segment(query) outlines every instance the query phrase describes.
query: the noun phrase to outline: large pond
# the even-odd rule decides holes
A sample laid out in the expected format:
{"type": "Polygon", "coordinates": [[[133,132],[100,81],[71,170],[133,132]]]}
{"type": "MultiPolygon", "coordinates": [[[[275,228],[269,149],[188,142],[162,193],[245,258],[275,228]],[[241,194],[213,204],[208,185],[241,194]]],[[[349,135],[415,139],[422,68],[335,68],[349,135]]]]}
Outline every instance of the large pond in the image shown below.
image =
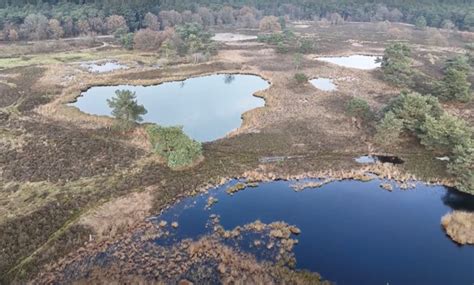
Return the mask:
{"type": "MultiPolygon", "coordinates": [[[[280,221],[296,226],[302,231],[297,237],[299,242],[294,249],[297,268],[320,272],[325,279],[341,284],[474,284],[474,246],[458,246],[447,237],[440,225],[441,217],[453,209],[461,209],[474,212],[474,198],[440,186],[427,186],[418,182],[415,189],[402,191],[396,186],[392,192],[381,189],[379,184],[388,182],[375,179],[369,182],[352,181],[348,180],[328,183],[318,188],[309,188],[299,191],[293,189],[295,181],[279,181],[260,184],[256,187],[250,187],[230,195],[225,191],[239,181],[232,181],[228,184],[196,197],[190,197],[178,203],[153,220],[179,223],[179,228],[169,230],[175,234],[171,237],[161,237],[156,243],[174,242],[186,238],[197,238],[212,231],[208,226],[210,218],[216,215],[220,216],[220,224],[227,230],[252,222],[258,219],[265,223],[280,221]],[[211,207],[207,207],[210,197],[217,199],[211,207]]],[[[317,182],[315,179],[304,182],[317,182]]]]}
{"type": "Polygon", "coordinates": [[[317,60],[327,62],[341,66],[351,68],[366,70],[371,70],[379,67],[382,65],[377,61],[378,57],[377,56],[355,55],[350,56],[334,57],[318,57],[317,60]]]}
{"type": "Polygon", "coordinates": [[[156,123],[163,126],[171,126],[180,125],[184,127],[184,132],[193,139],[203,142],[210,141],[223,137],[228,133],[241,125],[241,118],[243,113],[252,109],[264,106],[264,100],[252,95],[256,92],[267,88],[270,84],[260,77],[251,75],[241,75],[221,74],[192,78],[184,81],[164,83],[159,85],[149,86],[135,86],[127,85],[94,87],[83,93],[73,105],[84,112],[95,115],[111,116],[111,109],[107,104],[106,100],[115,96],[115,91],[125,89],[136,92],[138,103],[144,105],[148,112],[143,118],[145,122],[156,123]]]}

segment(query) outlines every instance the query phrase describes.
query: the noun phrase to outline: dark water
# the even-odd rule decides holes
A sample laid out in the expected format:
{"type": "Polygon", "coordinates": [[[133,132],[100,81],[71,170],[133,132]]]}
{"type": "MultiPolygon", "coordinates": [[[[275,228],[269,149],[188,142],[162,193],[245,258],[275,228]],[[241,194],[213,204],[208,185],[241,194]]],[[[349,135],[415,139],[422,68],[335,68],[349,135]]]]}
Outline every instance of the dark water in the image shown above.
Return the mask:
{"type": "Polygon", "coordinates": [[[165,212],[157,220],[163,219],[169,222],[179,221],[179,228],[174,230],[176,239],[195,238],[211,231],[206,225],[211,214],[220,215],[221,223],[226,230],[252,222],[258,219],[265,223],[281,221],[298,226],[301,230],[295,250],[298,268],[319,272],[326,279],[342,284],[474,284],[474,246],[458,246],[447,237],[440,225],[441,217],[453,209],[474,211],[474,198],[440,186],[427,186],[419,183],[414,190],[402,191],[396,187],[392,193],[379,188],[381,180],[374,180],[370,182],[346,181],[333,182],[316,189],[307,189],[301,192],[296,192],[288,186],[293,182],[279,181],[261,184],[256,188],[248,188],[231,196],[225,192],[228,186],[237,183],[235,181],[211,191],[207,194],[196,197],[187,198],[165,212]],[[218,203],[206,210],[207,199],[210,195],[218,199],[218,203]]]}
{"type": "Polygon", "coordinates": [[[144,121],[166,126],[184,125],[184,132],[192,138],[201,142],[210,141],[224,137],[227,133],[241,126],[241,117],[243,113],[255,108],[264,106],[264,100],[253,96],[255,92],[265,89],[269,86],[268,82],[257,76],[247,75],[213,75],[194,78],[179,82],[171,82],[153,86],[136,86],[124,85],[116,86],[94,87],[83,93],[83,96],[78,98],[77,102],[72,105],[89,114],[110,116],[111,110],[107,104],[106,99],[113,97],[117,89],[126,89],[136,92],[138,103],[144,105],[148,112],[144,117],[144,121]]]}
{"type": "Polygon", "coordinates": [[[396,156],[376,155],[365,155],[354,159],[356,162],[362,164],[372,164],[378,162],[384,163],[399,164],[403,164],[404,160],[396,156]]]}

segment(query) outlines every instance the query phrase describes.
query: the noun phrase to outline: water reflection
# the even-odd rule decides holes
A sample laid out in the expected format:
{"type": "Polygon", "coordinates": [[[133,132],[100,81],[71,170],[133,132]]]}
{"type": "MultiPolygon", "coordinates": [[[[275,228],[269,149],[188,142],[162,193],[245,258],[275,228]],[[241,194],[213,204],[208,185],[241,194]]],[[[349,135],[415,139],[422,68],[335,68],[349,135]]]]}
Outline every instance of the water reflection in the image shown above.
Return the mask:
{"type": "MultiPolygon", "coordinates": [[[[212,227],[207,227],[210,217],[216,215],[220,217],[220,224],[227,230],[250,223],[258,219],[267,224],[276,221],[283,221],[301,229],[301,233],[298,237],[299,242],[294,251],[297,262],[297,268],[319,272],[326,279],[342,284],[468,284],[474,279],[474,247],[470,246],[460,247],[448,238],[440,225],[441,217],[453,209],[474,210],[473,198],[440,186],[428,186],[418,182],[415,189],[402,190],[395,186],[393,192],[382,190],[379,185],[388,181],[376,180],[365,182],[347,180],[327,184],[317,188],[309,188],[300,192],[294,191],[290,186],[294,181],[279,181],[264,183],[255,188],[247,188],[231,196],[226,193],[227,188],[238,183],[234,181],[200,196],[187,198],[164,212],[155,220],[178,221],[180,227],[171,231],[173,241],[189,238],[195,239],[204,234],[212,232],[212,227]],[[210,196],[219,201],[210,208],[206,207],[210,196]]],[[[316,182],[311,179],[301,182],[316,182]]],[[[387,182],[395,185],[394,181],[387,182]]]]}
{"type": "Polygon", "coordinates": [[[138,103],[144,105],[148,112],[143,118],[145,122],[151,122],[166,126],[183,125],[185,133],[194,139],[202,142],[209,141],[224,137],[227,133],[239,127],[241,123],[241,117],[244,112],[255,108],[264,106],[264,100],[253,96],[253,93],[268,87],[268,82],[257,76],[247,75],[213,75],[194,78],[183,81],[166,83],[149,87],[127,85],[94,87],[83,93],[73,105],[77,107],[84,112],[96,115],[111,115],[111,110],[105,101],[112,97],[117,89],[126,89],[136,93],[138,103]]]}

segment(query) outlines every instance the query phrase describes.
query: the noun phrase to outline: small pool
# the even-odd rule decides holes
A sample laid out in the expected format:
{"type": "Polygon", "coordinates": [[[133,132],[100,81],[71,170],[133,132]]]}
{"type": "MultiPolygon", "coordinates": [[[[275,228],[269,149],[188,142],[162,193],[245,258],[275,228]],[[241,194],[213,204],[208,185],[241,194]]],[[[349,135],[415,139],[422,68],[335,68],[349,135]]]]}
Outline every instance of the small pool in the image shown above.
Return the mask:
{"type": "MultiPolygon", "coordinates": [[[[211,216],[219,216],[221,225],[227,230],[258,220],[267,223],[282,221],[298,227],[301,231],[297,238],[299,242],[294,249],[297,268],[319,272],[326,279],[341,284],[472,284],[474,280],[474,246],[458,246],[447,237],[440,224],[442,216],[454,209],[474,211],[474,197],[439,186],[429,186],[416,182],[416,189],[402,191],[393,182],[375,179],[369,182],[347,180],[323,184],[318,188],[312,186],[302,191],[294,191],[294,184],[302,184],[314,185],[319,180],[289,181],[278,181],[259,184],[257,187],[249,187],[230,196],[226,191],[230,186],[236,185],[240,181],[233,181],[198,197],[190,197],[178,203],[153,220],[179,223],[179,228],[169,230],[174,233],[172,237],[166,237],[174,242],[187,238],[195,239],[213,230],[207,226],[211,216]],[[392,193],[380,188],[381,183],[390,183],[395,186],[392,193]],[[208,206],[210,197],[214,197],[212,206],[208,206]]],[[[154,242],[163,243],[165,239],[154,242]]]]}
{"type": "Polygon", "coordinates": [[[327,62],[341,66],[345,67],[350,68],[365,70],[369,70],[376,69],[382,65],[378,62],[377,63],[378,56],[354,55],[350,56],[336,57],[318,57],[317,60],[327,62]]]}
{"type": "Polygon", "coordinates": [[[117,70],[125,69],[129,68],[126,65],[120,64],[114,61],[110,61],[108,62],[99,62],[83,63],[82,62],[81,67],[87,69],[89,72],[94,73],[104,73],[111,72],[117,70]]]}
{"type": "Polygon", "coordinates": [[[372,164],[377,162],[384,163],[399,164],[403,164],[404,160],[396,156],[382,155],[364,155],[354,159],[357,163],[364,164],[372,164]]]}
{"type": "Polygon", "coordinates": [[[326,78],[316,78],[316,79],[309,80],[311,84],[318,89],[324,91],[333,91],[337,90],[337,86],[334,84],[332,79],[326,78]]]}
{"type": "Polygon", "coordinates": [[[75,103],[70,104],[89,114],[111,116],[111,110],[106,100],[115,96],[115,91],[124,89],[136,92],[138,103],[144,105],[148,112],[143,118],[145,122],[156,123],[163,126],[171,126],[180,125],[184,127],[184,132],[193,139],[202,142],[212,141],[223,137],[233,130],[240,127],[242,120],[242,114],[257,107],[263,107],[265,103],[263,99],[253,96],[255,92],[268,88],[270,84],[259,76],[249,75],[220,74],[193,78],[182,81],[171,82],[150,86],[137,86],[127,85],[92,87],[81,95],[75,103]]]}

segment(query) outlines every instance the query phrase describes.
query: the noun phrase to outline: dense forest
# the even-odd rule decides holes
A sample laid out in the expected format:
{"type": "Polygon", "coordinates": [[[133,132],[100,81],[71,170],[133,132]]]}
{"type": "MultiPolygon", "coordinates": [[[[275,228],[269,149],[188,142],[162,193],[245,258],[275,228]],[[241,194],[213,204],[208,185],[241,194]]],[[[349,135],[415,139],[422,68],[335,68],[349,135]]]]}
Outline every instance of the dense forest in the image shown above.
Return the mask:
{"type": "Polygon", "coordinates": [[[403,22],[451,29],[474,30],[474,4],[472,0],[457,0],[453,1],[439,0],[410,1],[402,0],[369,1],[325,0],[235,0],[231,1],[215,0],[199,0],[195,1],[177,0],[9,0],[0,0],[0,20],[1,40],[32,40],[83,35],[114,34],[117,30],[133,32],[143,28],[151,28],[161,30],[177,25],[189,22],[195,22],[204,26],[221,25],[237,25],[241,27],[255,27],[260,19],[268,14],[294,20],[327,20],[338,23],[342,21],[380,21],[403,22]]]}

